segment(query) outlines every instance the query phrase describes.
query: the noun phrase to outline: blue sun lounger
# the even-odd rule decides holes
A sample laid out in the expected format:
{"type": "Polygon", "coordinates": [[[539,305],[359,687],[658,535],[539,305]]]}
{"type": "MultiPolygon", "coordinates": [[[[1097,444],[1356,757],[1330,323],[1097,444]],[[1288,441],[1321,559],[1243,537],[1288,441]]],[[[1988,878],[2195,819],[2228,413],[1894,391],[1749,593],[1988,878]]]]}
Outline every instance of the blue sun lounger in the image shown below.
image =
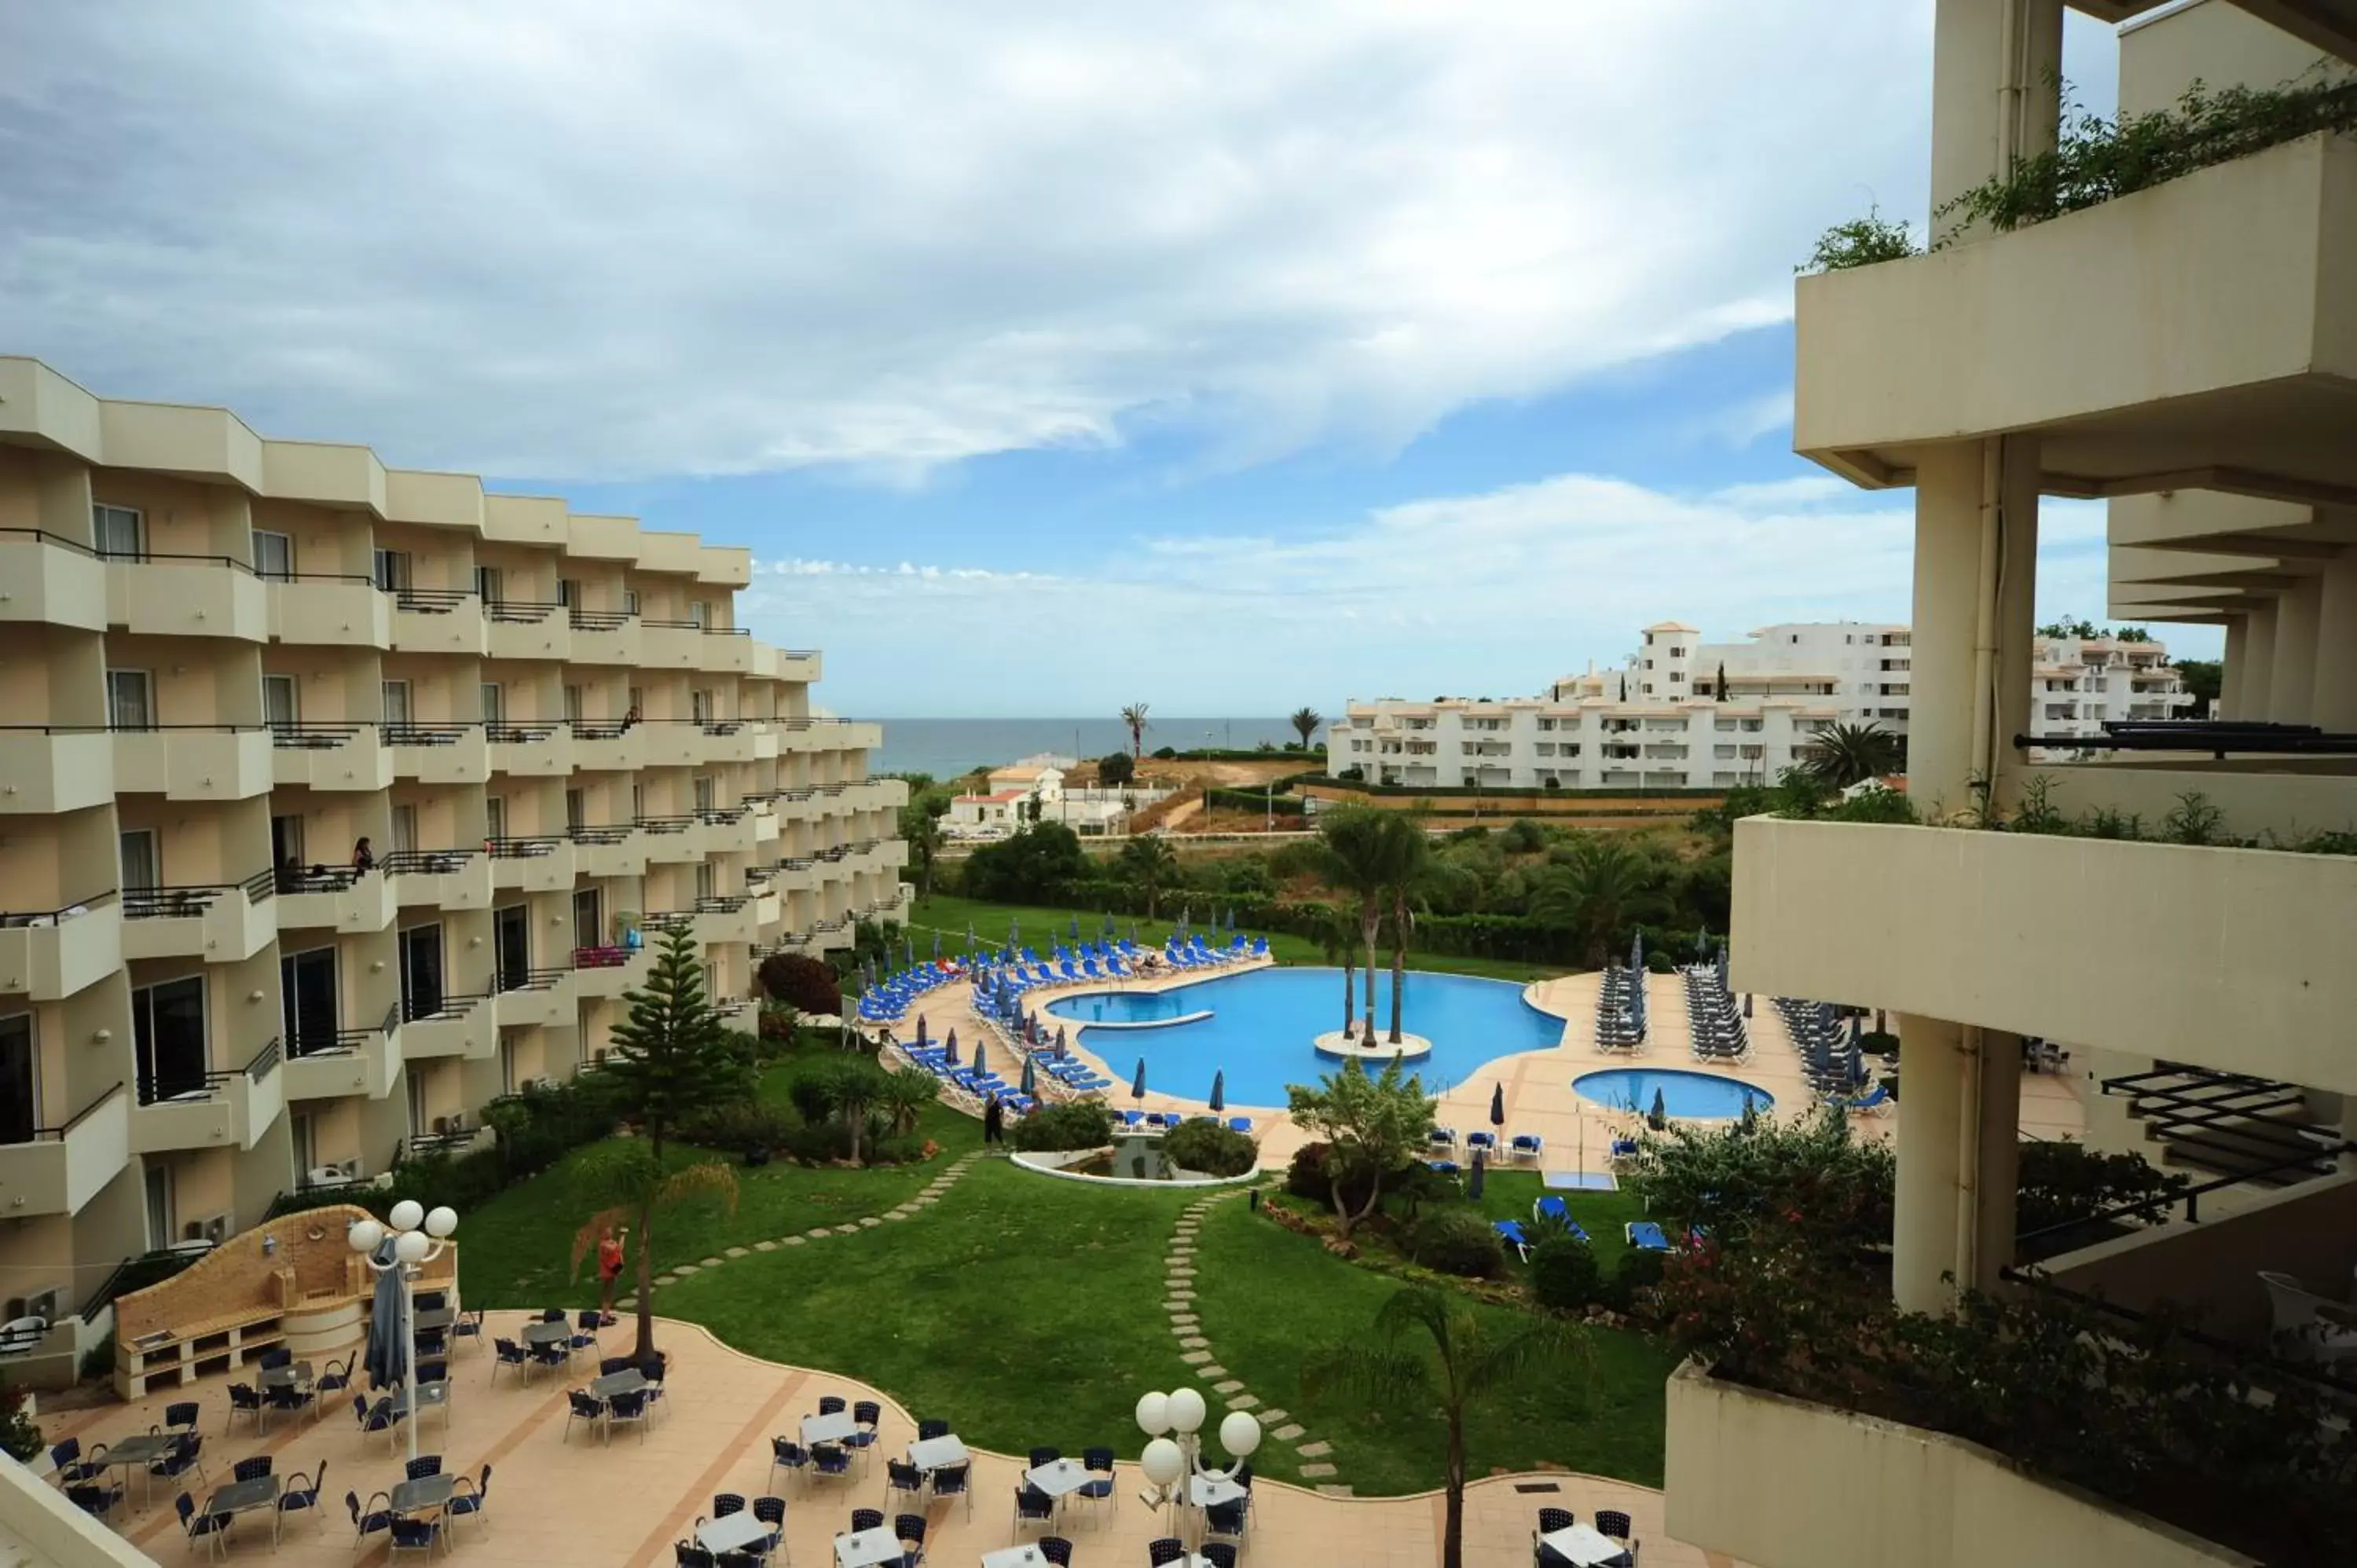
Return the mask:
{"type": "Polygon", "coordinates": [[[1631,1222],[1624,1227],[1624,1234],[1628,1245],[1638,1250],[1666,1252],[1672,1249],[1659,1223],[1650,1221],[1631,1222]]]}
{"type": "Polygon", "coordinates": [[[1519,1220],[1510,1219],[1493,1220],[1493,1230],[1505,1244],[1512,1248],[1523,1261],[1527,1262],[1531,1255],[1531,1246],[1519,1220]]]}
{"type": "Polygon", "coordinates": [[[1589,1236],[1579,1224],[1570,1217],[1566,1200],[1558,1196],[1545,1195],[1534,1200],[1533,1210],[1534,1219],[1555,1218],[1562,1220],[1573,1239],[1584,1242],[1589,1241],[1589,1236]]]}

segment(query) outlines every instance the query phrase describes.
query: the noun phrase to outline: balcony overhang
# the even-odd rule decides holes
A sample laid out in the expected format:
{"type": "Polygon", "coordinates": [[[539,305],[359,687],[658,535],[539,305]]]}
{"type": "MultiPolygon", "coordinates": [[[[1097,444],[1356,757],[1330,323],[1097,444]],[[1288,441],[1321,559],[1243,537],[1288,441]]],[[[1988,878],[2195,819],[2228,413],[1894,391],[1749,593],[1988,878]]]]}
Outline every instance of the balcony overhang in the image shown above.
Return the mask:
{"type": "MultiPolygon", "coordinates": [[[[2261,21],[2319,49],[2357,64],[2357,0],[2233,0],[2237,6],[2261,21]]],[[[2110,23],[2131,22],[2179,5],[2179,0],[2072,0],[2072,7],[2110,23]]]]}

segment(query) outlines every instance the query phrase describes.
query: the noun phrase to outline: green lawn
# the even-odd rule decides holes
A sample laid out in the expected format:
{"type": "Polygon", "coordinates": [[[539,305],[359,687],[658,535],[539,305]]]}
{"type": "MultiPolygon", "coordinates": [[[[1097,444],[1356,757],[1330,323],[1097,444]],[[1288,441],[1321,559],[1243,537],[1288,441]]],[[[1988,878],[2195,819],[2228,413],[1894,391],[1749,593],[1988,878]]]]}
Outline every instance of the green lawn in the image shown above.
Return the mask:
{"type": "MultiPolygon", "coordinates": [[[[1368,1412],[1342,1394],[1306,1398],[1298,1379],[1304,1358],[1319,1345],[1366,1341],[1378,1308],[1403,1287],[1398,1282],[1330,1257],[1318,1241],[1282,1228],[1238,1203],[1218,1207],[1204,1226],[1198,1288],[1203,1331],[1225,1366],[1265,1402],[1288,1410],[1318,1437],[1333,1442],[1340,1477],[1362,1494],[1413,1492],[1439,1485],[1446,1434],[1437,1410],[1368,1412]]],[[[1667,1350],[1633,1331],[1591,1331],[1592,1369],[1587,1379],[1536,1380],[1530,1388],[1468,1412],[1469,1472],[1478,1477],[1494,1467],[1528,1471],[1545,1462],[1659,1487],[1663,1467],[1664,1381],[1675,1360],[1667,1350]]],[[[1297,1462],[1284,1445],[1271,1444],[1258,1466],[1277,1478],[1297,1480],[1297,1462]]],[[[1503,1330],[1521,1309],[1476,1305],[1474,1311],[1503,1330]]]]}
{"type": "MultiPolygon", "coordinates": [[[[910,1197],[959,1153],[980,1143],[979,1122],[936,1104],[925,1112],[919,1133],[942,1145],[942,1155],[920,1165],[864,1169],[807,1168],[780,1162],[754,1170],[737,1165],[739,1198],[733,1213],[718,1201],[701,1201],[657,1217],[655,1259],[659,1270],[680,1262],[697,1262],[722,1250],[883,1212],[910,1197]]],[[[548,1170],[526,1179],[466,1216],[464,1234],[468,1299],[475,1306],[593,1305],[598,1295],[593,1268],[586,1263],[579,1277],[567,1278],[571,1241],[579,1225],[599,1208],[576,1177],[586,1151],[577,1151],[548,1170]]],[[[820,1047],[804,1049],[766,1069],[759,1090],[763,1099],[784,1104],[787,1083],[809,1064],[830,1052],[820,1047]]],[[[723,1156],[686,1148],[666,1151],[667,1163],[676,1165],[723,1156]]],[[[635,1252],[626,1279],[636,1278],[635,1252]]]]}
{"type": "MultiPolygon", "coordinates": [[[[1069,938],[1072,919],[1077,916],[1083,939],[1092,940],[1102,931],[1103,911],[990,903],[937,893],[912,905],[910,923],[920,958],[929,954],[931,932],[941,931],[943,953],[963,952],[968,926],[985,941],[1004,941],[1011,920],[1019,922],[1025,942],[1035,947],[1058,937],[1069,938]]],[[[1563,967],[1512,961],[1423,954],[1410,950],[1411,968],[1523,982],[1550,978],[1568,972],[1563,967]]],[[[1318,946],[1307,939],[1281,932],[1269,934],[1271,955],[1281,964],[1323,965],[1327,961],[1318,946]]],[[[1135,918],[1142,941],[1156,939],[1175,926],[1178,907],[1171,905],[1158,922],[1135,918]]],[[[1199,896],[1194,908],[1199,918],[1209,914],[1209,901],[1199,896]]],[[[1117,927],[1125,937],[1134,918],[1116,915],[1117,927]]]]}

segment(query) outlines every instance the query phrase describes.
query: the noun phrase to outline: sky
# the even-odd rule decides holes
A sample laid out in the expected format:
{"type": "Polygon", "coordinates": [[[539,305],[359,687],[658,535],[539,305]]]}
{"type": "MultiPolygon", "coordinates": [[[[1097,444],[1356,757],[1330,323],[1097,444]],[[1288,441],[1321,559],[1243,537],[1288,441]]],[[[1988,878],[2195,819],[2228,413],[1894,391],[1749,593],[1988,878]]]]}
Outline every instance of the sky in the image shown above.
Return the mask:
{"type": "MultiPolygon", "coordinates": [[[[909,3],[276,3],[82,0],[0,12],[0,350],[36,355],[101,395],[225,403],[267,435],[367,442],[391,465],[475,470],[490,484],[749,546],[757,565],[739,618],[778,644],[827,650],[823,705],[866,716],[1098,714],[1135,700],[1175,713],[1269,713],[1395,693],[1518,693],[1628,652],[1641,625],[1674,616],[1724,639],[1776,620],[1907,616],[1910,496],[1857,491],[1791,453],[1792,268],[1822,229],[1869,207],[1921,219],[1928,151],[1929,0],[1483,0],[909,3]]],[[[2102,509],[2049,501],[2041,515],[2040,612],[2103,617],[2102,509]]],[[[2072,15],[2065,71],[2090,109],[2113,97],[2110,29],[2072,15]]],[[[2171,645],[2207,652],[2215,632],[2178,628],[2171,645]]]]}

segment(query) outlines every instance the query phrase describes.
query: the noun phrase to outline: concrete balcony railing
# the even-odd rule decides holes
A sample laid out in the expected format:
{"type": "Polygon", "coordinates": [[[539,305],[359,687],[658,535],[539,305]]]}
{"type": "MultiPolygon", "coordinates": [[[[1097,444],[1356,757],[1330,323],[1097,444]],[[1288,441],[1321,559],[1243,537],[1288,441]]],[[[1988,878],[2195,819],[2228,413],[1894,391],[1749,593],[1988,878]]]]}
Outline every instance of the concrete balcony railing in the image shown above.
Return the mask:
{"type": "Polygon", "coordinates": [[[767,802],[761,802],[752,812],[754,853],[759,854],[769,846],[776,844],[780,835],[780,823],[778,816],[767,802]]]}
{"type": "Polygon", "coordinates": [[[404,1061],[452,1058],[486,1060],[497,1052],[496,993],[439,997],[430,1005],[404,1002],[399,1036],[404,1061]]]}
{"type": "Polygon", "coordinates": [[[569,609],[561,604],[500,600],[485,607],[487,652],[493,659],[563,661],[571,660],[572,629],[569,609]]]}
{"type": "Polygon", "coordinates": [[[24,995],[35,1002],[59,1002],[124,966],[122,907],[116,894],[110,889],[56,910],[42,912],[0,911],[0,995],[24,995]]]}
{"type": "Polygon", "coordinates": [[[288,645],[364,648],[384,650],[392,647],[393,599],[367,577],[298,575],[290,579],[265,577],[269,634],[273,639],[288,645]]]}
{"type": "Polygon", "coordinates": [[[757,894],[740,894],[697,899],[694,908],[694,928],[698,940],[707,946],[731,944],[753,944],[761,940],[759,899],[757,894]]]}
{"type": "Polygon", "coordinates": [[[59,1126],[36,1128],[27,1141],[0,1144],[0,1211],[12,1219],[77,1213],[123,1170],[130,1154],[130,1092],[119,1080],[59,1126]]]}
{"type": "Polygon", "coordinates": [[[2348,933],[2357,929],[2357,857],[1935,828],[1760,819],[1738,823],[1731,944],[1738,991],[1826,998],[2350,1093],[2357,1091],[2357,1056],[2349,1020],[2357,1015],[2357,972],[2348,963],[2348,933]],[[2076,923],[2070,941],[2051,941],[2037,913],[2056,908],[2134,910],[2134,919],[2076,923]]]}
{"type": "Polygon", "coordinates": [[[654,952],[651,946],[642,945],[637,948],[609,947],[576,949],[572,956],[575,993],[581,1000],[617,998],[627,992],[643,987],[651,972],[654,952]]]}
{"type": "Polygon", "coordinates": [[[404,588],[393,595],[392,646],[395,651],[435,653],[482,658],[489,652],[482,603],[471,591],[404,588]]]}
{"type": "Polygon", "coordinates": [[[210,963],[230,963],[250,958],[276,938],[275,874],[266,869],[240,884],[125,889],[122,895],[121,955],[124,959],[196,958],[210,963]]]}
{"type": "Polygon", "coordinates": [[[1869,486],[1905,482],[1927,446],[2005,433],[2041,431],[2046,490],[2101,494],[2205,488],[2309,499],[2357,483],[2357,446],[2345,440],[2347,384],[2357,376],[2357,337],[2346,328],[2357,277],[2357,138],[2323,133],[2223,163],[2096,206],[1926,255],[1800,279],[1797,291],[1795,449],[1869,486]]]}
{"type": "Polygon", "coordinates": [[[392,746],[395,777],[430,784],[480,784],[488,779],[490,768],[487,740],[480,723],[388,723],[383,725],[383,736],[392,746]]]}
{"type": "Polygon", "coordinates": [[[280,931],[324,927],[343,933],[378,932],[388,929],[394,921],[399,901],[393,877],[380,871],[361,872],[350,866],[335,867],[282,867],[275,873],[278,901],[277,925],[280,931]]]}
{"type": "Polygon", "coordinates": [[[706,639],[702,627],[688,620],[643,618],[640,618],[640,668],[651,670],[694,671],[702,669],[703,645],[706,639]]]}
{"type": "Polygon", "coordinates": [[[698,753],[705,763],[748,763],[776,756],[779,737],[754,721],[710,721],[698,725],[702,739],[698,753]]]}
{"type": "Polygon", "coordinates": [[[274,1036],[241,1069],[210,1071],[199,1075],[144,1077],[137,1081],[137,1102],[131,1113],[130,1141],[133,1153],[150,1154],[225,1147],[252,1149],[281,1113],[285,1097],[280,1043],[274,1036]]]}
{"type": "Polygon", "coordinates": [[[381,1100],[390,1092],[404,1058],[397,1007],[375,1025],[294,1036],[282,1069],[286,1100],[300,1101],[356,1096],[381,1100]]]}
{"type": "Polygon", "coordinates": [[[753,640],[746,628],[705,628],[702,633],[698,667],[707,673],[752,673],[755,661],[753,640]]]}
{"type": "Polygon", "coordinates": [[[403,906],[429,905],[449,911],[489,908],[493,895],[493,876],[490,858],[479,849],[455,850],[397,851],[383,857],[379,869],[394,883],[396,898],[403,906]]]}
{"type": "Polygon", "coordinates": [[[9,585],[0,596],[0,622],[18,622],[102,630],[107,626],[107,577],[101,561],[85,544],[38,529],[0,528],[0,582],[9,585]]]}
{"type": "Polygon", "coordinates": [[[576,875],[599,877],[634,877],[643,875],[647,861],[645,843],[634,822],[604,826],[583,825],[567,830],[573,847],[574,867],[576,875]]]}
{"type": "Polygon", "coordinates": [[[569,838],[558,836],[496,838],[488,843],[494,889],[546,892],[569,890],[574,885],[576,863],[574,846],[569,838]]]}
{"type": "Polygon", "coordinates": [[[571,663],[638,667],[641,662],[641,632],[638,617],[621,612],[575,609],[568,614],[571,663]]]}
{"type": "Polygon", "coordinates": [[[264,726],[199,725],[165,725],[154,728],[113,731],[113,779],[117,791],[162,794],[168,800],[195,801],[250,799],[269,793],[275,779],[272,732],[264,726]]]}
{"type": "Polygon", "coordinates": [[[576,721],[571,725],[573,768],[576,771],[637,771],[642,765],[642,730],[636,725],[627,725],[620,721],[576,721]]]}
{"type": "Polygon", "coordinates": [[[495,980],[495,1021],[500,1027],[555,1026],[576,1023],[577,996],[571,968],[521,971],[501,974],[495,980]]]}
{"type": "Polygon", "coordinates": [[[807,857],[794,857],[779,860],[768,881],[770,886],[785,893],[816,894],[822,881],[822,872],[816,862],[807,857]]]}
{"type": "Polygon", "coordinates": [[[1767,1568],[1961,1568],[1996,1563],[2039,1568],[2104,1563],[2136,1564],[2140,1568],[2227,1568],[2255,1561],[2083,1492],[2047,1483],[2014,1460],[1962,1438],[1718,1380],[1690,1362],[1667,1381],[1665,1527],[1676,1541],[1767,1568]]]}
{"type": "Polygon", "coordinates": [[[375,724],[343,723],[325,725],[275,725],[271,726],[273,780],[279,787],[297,786],[322,790],[377,791],[391,789],[395,776],[393,757],[375,724]]]}
{"type": "Polygon", "coordinates": [[[484,725],[490,766],[494,772],[514,776],[553,777],[570,774],[574,770],[573,744],[570,727],[561,722],[520,723],[498,722],[484,725]]]}
{"type": "Polygon", "coordinates": [[[113,739],[102,726],[26,725],[0,728],[0,814],[48,815],[108,804],[115,793],[113,739]]]}
{"type": "Polygon", "coordinates": [[[807,683],[814,682],[822,679],[823,653],[818,650],[775,650],[775,677],[781,681],[807,683]]]}
{"type": "Polygon", "coordinates": [[[649,864],[688,864],[706,858],[705,825],[694,816],[641,818],[638,822],[649,864]]]}
{"type": "Polygon", "coordinates": [[[268,598],[263,583],[250,564],[228,556],[148,555],[104,554],[108,622],[139,635],[224,638],[261,644],[269,637],[268,598]]]}
{"type": "Polygon", "coordinates": [[[705,737],[700,723],[691,720],[642,720],[633,727],[639,742],[640,768],[700,766],[705,760],[705,737]]]}
{"type": "Polygon", "coordinates": [[[751,854],[757,853],[761,841],[758,820],[765,816],[748,806],[741,805],[735,808],[700,811],[694,814],[701,824],[705,854],[751,854]]]}

